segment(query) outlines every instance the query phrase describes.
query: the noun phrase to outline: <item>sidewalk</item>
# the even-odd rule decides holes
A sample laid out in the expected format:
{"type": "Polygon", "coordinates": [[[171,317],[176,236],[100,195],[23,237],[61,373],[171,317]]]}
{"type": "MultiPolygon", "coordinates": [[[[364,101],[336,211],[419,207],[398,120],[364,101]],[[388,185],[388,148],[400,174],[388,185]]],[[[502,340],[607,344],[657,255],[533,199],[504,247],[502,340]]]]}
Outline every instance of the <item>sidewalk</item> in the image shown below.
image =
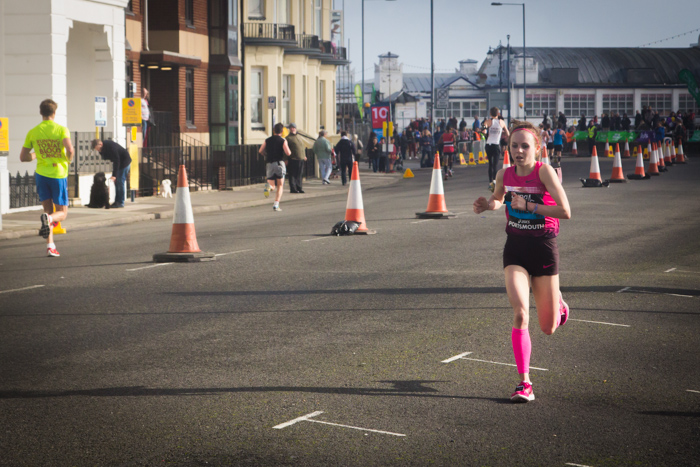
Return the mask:
{"type": "MultiPolygon", "coordinates": [[[[152,197],[136,198],[133,204],[128,198],[124,209],[93,209],[82,206],[69,208],[67,220],[61,224],[69,233],[75,230],[126,224],[157,219],[172,218],[175,200],[175,193],[172,198],[152,197]]],[[[274,199],[274,191],[268,199],[263,196],[263,184],[257,184],[224,191],[208,191],[190,192],[193,214],[236,209],[246,207],[269,205],[270,209],[274,199]]],[[[2,215],[2,229],[0,233],[0,240],[25,237],[38,236],[41,210],[38,206],[36,210],[9,213],[2,215]]],[[[282,206],[295,200],[346,194],[350,185],[343,186],[339,178],[332,180],[330,185],[323,185],[320,179],[306,180],[303,185],[305,194],[289,194],[289,186],[286,182],[282,200],[282,206]]],[[[368,171],[366,161],[360,163],[360,178],[363,192],[369,189],[394,184],[401,180],[402,174],[376,174],[368,171]]]]}

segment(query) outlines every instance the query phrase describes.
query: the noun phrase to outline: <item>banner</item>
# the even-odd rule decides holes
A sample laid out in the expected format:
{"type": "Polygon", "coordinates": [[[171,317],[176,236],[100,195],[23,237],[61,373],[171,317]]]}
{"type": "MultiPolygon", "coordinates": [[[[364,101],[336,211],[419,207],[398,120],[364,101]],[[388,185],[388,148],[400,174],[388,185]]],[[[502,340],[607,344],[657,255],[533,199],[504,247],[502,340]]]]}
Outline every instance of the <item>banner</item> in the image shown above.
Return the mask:
{"type": "Polygon", "coordinates": [[[686,141],[688,142],[700,142],[700,130],[695,130],[691,138],[686,141]]]}
{"type": "Polygon", "coordinates": [[[360,84],[356,84],[354,88],[354,95],[355,95],[358,108],[361,117],[365,116],[364,115],[362,106],[363,104],[363,98],[362,89],[360,84]]]}
{"type": "Polygon", "coordinates": [[[577,141],[583,141],[587,140],[588,136],[588,132],[586,131],[576,131],[574,134],[573,139],[577,141]]]}
{"type": "Polygon", "coordinates": [[[691,71],[687,69],[684,69],[680,71],[678,76],[681,81],[687,84],[689,93],[694,97],[698,106],[700,107],[700,90],[694,76],[691,71]]]}
{"type": "Polygon", "coordinates": [[[371,107],[371,120],[373,129],[382,129],[384,123],[388,122],[389,116],[389,105],[375,105],[371,107]]]}

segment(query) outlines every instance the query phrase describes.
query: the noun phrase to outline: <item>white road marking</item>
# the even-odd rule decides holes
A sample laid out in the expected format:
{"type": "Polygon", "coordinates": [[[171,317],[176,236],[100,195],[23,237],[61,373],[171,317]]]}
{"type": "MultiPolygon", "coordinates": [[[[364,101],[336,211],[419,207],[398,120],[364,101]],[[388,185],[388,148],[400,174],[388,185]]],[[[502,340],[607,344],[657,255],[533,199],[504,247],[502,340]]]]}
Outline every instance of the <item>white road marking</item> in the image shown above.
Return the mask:
{"type": "Polygon", "coordinates": [[[385,431],[357,427],[339,424],[309,419],[307,421],[315,423],[330,425],[340,427],[358,430],[390,435],[395,436],[401,437],[405,437],[407,435],[385,431]]]}
{"type": "Polygon", "coordinates": [[[413,224],[421,223],[423,222],[427,222],[432,220],[434,219],[425,219],[423,220],[411,222],[413,224]]]}
{"type": "Polygon", "coordinates": [[[696,271],[680,270],[676,269],[678,268],[673,268],[666,271],[664,272],[668,272],[675,271],[681,273],[700,274],[700,272],[696,271]]]}
{"type": "Polygon", "coordinates": [[[592,467],[590,466],[580,464],[570,463],[569,463],[564,464],[568,466],[579,467],[592,467]]]}
{"type": "Polygon", "coordinates": [[[129,269],[126,270],[128,271],[136,271],[151,268],[173,264],[174,263],[160,263],[152,265],[151,265],[139,268],[129,269]]]}
{"type": "Polygon", "coordinates": [[[457,213],[456,212],[455,217],[459,217],[462,214],[466,214],[469,212],[459,212],[461,213],[457,213]]]}
{"type": "Polygon", "coordinates": [[[21,288],[8,290],[2,291],[0,291],[0,294],[4,293],[8,293],[12,292],[28,290],[37,288],[44,287],[44,285],[33,285],[35,286],[30,286],[21,288]]]}
{"type": "Polygon", "coordinates": [[[449,363],[456,360],[460,359],[465,356],[470,354],[473,352],[465,352],[461,354],[460,354],[442,361],[440,362],[443,363],[449,363]]]}
{"type": "Polygon", "coordinates": [[[282,429],[302,421],[308,420],[309,418],[317,416],[323,413],[322,411],[317,411],[309,414],[305,415],[284,423],[278,425],[273,427],[275,429],[282,429]]]}
{"type": "MultiPolygon", "coordinates": [[[[514,364],[497,362],[478,359],[470,358],[463,358],[464,360],[468,360],[486,363],[516,367],[516,365],[514,364]]],[[[530,366],[529,369],[533,370],[548,371],[550,370],[542,368],[534,367],[530,366]]]]}
{"type": "Polygon", "coordinates": [[[668,293],[639,290],[636,290],[630,288],[630,287],[626,287],[616,292],[619,293],[624,292],[637,293],[652,294],[656,294],[672,296],[687,298],[695,298],[694,296],[688,295],[668,293]]]}
{"type": "Polygon", "coordinates": [[[407,435],[402,434],[379,430],[370,429],[346,425],[322,421],[311,419],[314,417],[324,413],[323,411],[316,411],[289,421],[278,425],[273,427],[273,429],[282,429],[302,421],[306,421],[316,423],[346,428],[383,434],[391,435],[395,436],[404,437],[407,435]]]}
{"type": "Polygon", "coordinates": [[[676,270],[678,268],[673,268],[669,269],[663,272],[668,273],[676,270]]]}
{"type": "Polygon", "coordinates": [[[692,390],[688,389],[687,392],[697,393],[700,394],[700,391],[694,390],[692,390]]]}
{"type": "Polygon", "coordinates": [[[221,253],[213,255],[216,257],[234,254],[251,251],[253,251],[253,249],[247,249],[245,250],[241,250],[225,253],[221,253]]]}
{"type": "Polygon", "coordinates": [[[585,322],[590,323],[607,325],[625,327],[632,327],[629,325],[619,324],[613,323],[594,321],[576,319],[570,318],[569,321],[574,321],[585,322]]]}
{"type": "Polygon", "coordinates": [[[302,240],[304,242],[308,242],[318,240],[322,240],[327,238],[329,237],[317,237],[319,238],[314,238],[310,239],[302,240]]]}
{"type": "Polygon", "coordinates": [[[621,293],[626,291],[631,289],[629,288],[631,287],[626,287],[618,291],[617,292],[617,293],[621,293]]]}

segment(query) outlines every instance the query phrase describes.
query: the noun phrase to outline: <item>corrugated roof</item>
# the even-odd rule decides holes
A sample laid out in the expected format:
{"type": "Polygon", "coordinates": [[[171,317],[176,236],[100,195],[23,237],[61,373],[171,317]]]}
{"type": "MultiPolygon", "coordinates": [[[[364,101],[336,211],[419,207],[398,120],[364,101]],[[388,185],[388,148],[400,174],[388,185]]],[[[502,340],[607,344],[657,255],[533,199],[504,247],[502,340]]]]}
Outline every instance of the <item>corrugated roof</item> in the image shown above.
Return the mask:
{"type": "MultiPolygon", "coordinates": [[[[550,83],[551,68],[579,68],[579,85],[630,85],[636,87],[640,85],[627,82],[627,69],[653,69],[654,71],[643,85],[681,85],[677,75],[684,67],[690,70],[697,76],[700,72],[700,48],[603,48],[527,47],[526,52],[538,62],[540,83],[550,83]]],[[[512,52],[522,55],[522,47],[511,47],[512,52]]]]}
{"type": "MultiPolygon", "coordinates": [[[[430,73],[403,73],[404,90],[409,93],[430,93],[431,87],[430,73]]],[[[434,73],[435,83],[435,87],[439,88],[445,85],[450,84],[460,78],[464,78],[473,83],[476,80],[472,77],[465,76],[459,73],[434,73]]]]}

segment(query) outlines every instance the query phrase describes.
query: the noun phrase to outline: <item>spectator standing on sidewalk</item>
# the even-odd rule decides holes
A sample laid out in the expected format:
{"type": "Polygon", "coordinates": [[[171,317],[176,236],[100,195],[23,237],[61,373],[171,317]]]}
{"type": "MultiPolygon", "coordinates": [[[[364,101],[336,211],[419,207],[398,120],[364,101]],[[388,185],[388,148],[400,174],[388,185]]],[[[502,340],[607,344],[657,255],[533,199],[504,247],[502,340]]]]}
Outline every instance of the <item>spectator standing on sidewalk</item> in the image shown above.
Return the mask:
{"type": "Polygon", "coordinates": [[[342,131],[340,140],[336,145],[334,149],[339,159],[339,166],[341,174],[341,180],[343,185],[346,185],[348,179],[351,175],[352,168],[356,151],[354,144],[350,140],[347,136],[347,131],[342,131]],[[345,174],[347,169],[347,175],[345,174]]]}
{"type": "Polygon", "coordinates": [[[126,180],[130,172],[130,165],[132,161],[128,151],[117,143],[110,140],[103,141],[96,139],[92,141],[92,148],[98,152],[103,159],[111,161],[113,166],[111,179],[115,185],[115,202],[109,207],[114,208],[122,208],[125,206],[126,188],[126,180]]]}
{"type": "Polygon", "coordinates": [[[42,117],[42,122],[28,132],[20,154],[20,162],[30,162],[36,159],[37,163],[35,178],[38,196],[44,211],[40,217],[41,222],[40,235],[47,240],[47,256],[54,257],[60,256],[53,241],[53,228],[60,222],[66,219],[68,210],[68,194],[67,185],[68,169],[74,155],[74,151],[68,128],[62,126],[54,122],[57,107],[57,103],[50,99],[46,99],[40,103],[40,113],[42,117]]]}
{"type": "Polygon", "coordinates": [[[287,140],[281,136],[284,130],[284,124],[278,123],[273,126],[273,136],[266,139],[259,149],[259,154],[264,155],[266,159],[266,182],[264,190],[264,194],[267,199],[274,183],[276,195],[273,205],[273,211],[281,211],[279,205],[282,196],[286,171],[286,166],[284,160],[285,156],[290,156],[291,152],[287,140]]]}
{"type": "Polygon", "coordinates": [[[371,132],[366,146],[366,151],[368,155],[370,167],[375,174],[378,170],[380,150],[376,133],[371,132]]]}
{"type": "Polygon", "coordinates": [[[142,146],[147,148],[147,139],[150,117],[150,111],[148,98],[149,92],[145,87],[142,87],[141,106],[142,128],[142,135],[143,141],[142,146]]]}
{"type": "Polygon", "coordinates": [[[288,169],[289,175],[290,193],[304,193],[302,187],[303,171],[304,163],[307,159],[305,152],[305,147],[300,137],[297,132],[297,128],[294,123],[290,123],[289,128],[290,134],[286,137],[291,153],[289,157],[289,165],[288,169]]]}
{"type": "Polygon", "coordinates": [[[319,164],[320,173],[323,184],[330,184],[329,177],[332,171],[332,164],[331,159],[332,151],[332,147],[326,136],[327,132],[325,130],[321,130],[317,139],[313,146],[313,151],[319,164]]]}

